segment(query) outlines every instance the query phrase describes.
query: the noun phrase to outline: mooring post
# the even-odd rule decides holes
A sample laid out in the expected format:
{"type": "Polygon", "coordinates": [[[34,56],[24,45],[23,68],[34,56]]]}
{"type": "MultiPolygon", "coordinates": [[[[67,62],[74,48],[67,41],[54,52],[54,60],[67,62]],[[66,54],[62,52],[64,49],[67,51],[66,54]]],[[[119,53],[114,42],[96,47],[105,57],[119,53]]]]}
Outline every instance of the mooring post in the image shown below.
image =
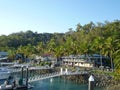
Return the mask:
{"type": "Polygon", "coordinates": [[[63,74],[63,68],[61,68],[60,71],[61,74],[63,74]]]}
{"type": "Polygon", "coordinates": [[[27,68],[26,75],[27,73],[26,78],[26,85],[28,89],[28,65],[27,68]]]}
{"type": "Polygon", "coordinates": [[[94,90],[94,78],[92,74],[89,78],[89,81],[88,90],[94,90]]]}
{"type": "Polygon", "coordinates": [[[66,75],[68,73],[68,69],[66,67],[65,71],[66,75]]]}
{"type": "Polygon", "coordinates": [[[20,67],[22,67],[21,74],[21,78],[23,81],[23,66],[20,67]]]}

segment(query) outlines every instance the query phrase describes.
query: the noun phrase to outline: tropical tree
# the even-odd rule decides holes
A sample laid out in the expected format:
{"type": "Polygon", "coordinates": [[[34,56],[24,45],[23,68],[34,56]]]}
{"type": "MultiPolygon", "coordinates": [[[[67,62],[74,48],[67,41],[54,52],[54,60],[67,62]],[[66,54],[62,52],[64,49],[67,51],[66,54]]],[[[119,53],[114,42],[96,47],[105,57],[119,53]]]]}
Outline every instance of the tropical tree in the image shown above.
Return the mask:
{"type": "Polygon", "coordinates": [[[105,55],[110,57],[111,61],[111,67],[113,72],[114,66],[113,61],[115,57],[115,55],[114,55],[116,50],[116,46],[115,48],[116,44],[115,41],[117,41],[113,39],[115,38],[109,37],[105,40],[105,48],[104,46],[105,50],[105,55]]]}
{"type": "Polygon", "coordinates": [[[39,42],[37,46],[35,48],[36,54],[41,55],[44,53],[44,47],[43,42],[39,42]]]}
{"type": "Polygon", "coordinates": [[[47,51],[52,54],[54,54],[56,46],[55,39],[52,38],[48,43],[47,46],[48,51],[47,49],[47,51]]]}
{"type": "Polygon", "coordinates": [[[102,37],[96,37],[92,43],[92,46],[91,47],[94,52],[95,53],[99,53],[101,55],[100,59],[101,65],[102,67],[102,57],[103,51],[104,47],[103,49],[104,45],[104,38],[102,37]]]}
{"type": "Polygon", "coordinates": [[[16,49],[14,48],[10,48],[8,51],[9,59],[12,59],[12,62],[15,58],[16,52],[16,49]]]}

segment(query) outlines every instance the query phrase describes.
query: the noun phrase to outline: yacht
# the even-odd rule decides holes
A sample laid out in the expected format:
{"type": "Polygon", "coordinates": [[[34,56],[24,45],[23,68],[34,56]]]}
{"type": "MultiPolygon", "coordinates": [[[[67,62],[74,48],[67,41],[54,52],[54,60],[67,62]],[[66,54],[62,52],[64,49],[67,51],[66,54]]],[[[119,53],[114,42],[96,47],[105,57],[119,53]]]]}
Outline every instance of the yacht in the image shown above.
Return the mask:
{"type": "Polygon", "coordinates": [[[4,79],[8,79],[10,77],[11,73],[11,72],[8,68],[4,67],[0,67],[0,80],[4,79]]]}

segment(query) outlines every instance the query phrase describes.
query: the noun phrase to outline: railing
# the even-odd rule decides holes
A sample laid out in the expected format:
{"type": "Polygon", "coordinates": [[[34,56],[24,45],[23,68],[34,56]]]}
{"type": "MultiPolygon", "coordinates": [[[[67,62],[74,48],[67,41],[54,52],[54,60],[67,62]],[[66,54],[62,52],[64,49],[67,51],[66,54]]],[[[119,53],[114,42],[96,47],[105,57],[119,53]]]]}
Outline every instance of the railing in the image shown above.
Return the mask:
{"type": "Polygon", "coordinates": [[[56,77],[64,75],[72,75],[83,74],[87,74],[87,72],[86,71],[76,72],[67,72],[67,74],[64,70],[61,74],[61,72],[49,73],[51,74],[38,75],[33,77],[29,77],[28,82],[32,82],[41,80],[49,78],[56,77]]]}
{"type": "MultiPolygon", "coordinates": [[[[53,69],[50,67],[29,67],[29,70],[38,70],[49,69],[53,69]]],[[[21,68],[17,68],[15,69],[11,69],[9,70],[13,73],[17,72],[21,72],[22,69],[21,68]]],[[[26,71],[26,69],[23,69],[23,71],[26,71]]]]}
{"type": "MultiPolygon", "coordinates": [[[[52,73],[44,74],[41,75],[40,73],[38,76],[38,74],[34,76],[29,77],[31,76],[28,77],[28,82],[32,82],[41,80],[49,78],[56,77],[64,75],[77,75],[80,74],[78,75],[82,74],[80,75],[85,74],[89,73],[86,71],[75,71],[77,72],[68,71],[67,67],[64,72],[62,68],[61,67],[60,72],[56,72],[52,73]]],[[[41,67],[32,67],[34,68],[29,68],[29,70],[40,70],[45,69],[49,69],[51,68],[41,67]]],[[[12,73],[14,73],[21,72],[22,71],[21,67],[20,69],[13,69],[12,73]]],[[[23,69],[23,71],[26,71],[26,69],[23,69]]]]}

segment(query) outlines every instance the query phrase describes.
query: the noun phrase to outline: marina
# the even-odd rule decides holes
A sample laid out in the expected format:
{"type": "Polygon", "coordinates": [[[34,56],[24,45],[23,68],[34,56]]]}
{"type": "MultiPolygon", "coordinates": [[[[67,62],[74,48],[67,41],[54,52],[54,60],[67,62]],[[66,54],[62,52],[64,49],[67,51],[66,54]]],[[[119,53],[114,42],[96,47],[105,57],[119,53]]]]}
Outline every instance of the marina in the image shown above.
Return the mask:
{"type": "MultiPolygon", "coordinates": [[[[88,90],[88,85],[86,84],[82,84],[76,83],[72,81],[63,79],[64,78],[56,77],[54,78],[46,79],[34,82],[30,83],[35,87],[31,90],[88,90]]],[[[95,87],[95,89],[93,90],[103,90],[103,88],[95,87]]]]}
{"type": "MultiPolygon", "coordinates": [[[[0,90],[22,90],[20,89],[24,90],[27,90],[28,88],[28,84],[26,80],[26,84],[23,84],[23,76],[20,80],[20,77],[19,80],[14,80],[17,78],[14,78],[14,74],[12,73],[14,73],[14,69],[9,67],[1,67],[1,72],[0,72],[2,76],[1,79],[1,80],[5,80],[4,81],[0,86],[0,90]],[[8,70],[9,70],[9,71],[8,72],[8,70]]],[[[23,72],[23,71],[22,70],[22,72],[23,72]]]]}
{"type": "MultiPolygon", "coordinates": [[[[12,81],[9,81],[10,83],[8,84],[8,79],[3,80],[3,82],[1,82],[0,89],[1,90],[30,90],[28,89],[36,90],[43,88],[45,88],[42,90],[55,90],[57,89],[55,88],[60,88],[56,90],[61,90],[62,87],[59,86],[58,84],[61,84],[61,86],[64,82],[65,85],[64,85],[64,90],[73,90],[73,88],[75,88],[74,90],[77,90],[78,87],[84,90],[89,87],[88,86],[87,84],[82,84],[84,85],[76,83],[69,80],[63,79],[65,78],[60,78],[61,76],[65,76],[80,75],[84,75],[89,73],[86,71],[79,71],[73,72],[69,70],[66,67],[65,69],[61,68],[60,68],[59,72],[51,72],[43,74],[40,74],[39,72],[44,70],[48,70],[48,71],[52,69],[50,66],[50,68],[48,67],[24,67],[23,65],[19,66],[18,64],[19,68],[14,68],[12,67],[11,69],[9,68],[11,70],[10,74],[12,78],[13,79],[10,79],[12,81]],[[75,85],[68,85],[72,83],[75,85]],[[56,83],[58,83],[57,86],[56,83]],[[45,85],[47,84],[48,86],[45,85]],[[39,86],[36,86],[37,85],[39,86]]],[[[97,90],[103,90],[100,88],[101,89],[96,88],[98,89],[94,89],[97,90]]]]}
{"type": "MultiPolygon", "coordinates": [[[[1,90],[19,90],[23,89],[21,90],[26,90],[30,88],[31,88],[35,87],[30,84],[38,81],[40,81],[51,78],[63,76],[70,75],[86,74],[88,73],[84,71],[78,72],[72,72],[67,69],[67,68],[63,70],[63,68],[60,68],[59,72],[55,72],[43,74],[37,74],[31,75],[30,71],[32,70],[36,72],[36,71],[43,70],[48,70],[53,68],[49,67],[51,68],[47,67],[31,67],[20,65],[22,66],[18,65],[14,65],[16,66],[12,66],[8,68],[2,67],[4,69],[0,69],[2,70],[0,71],[4,70],[4,71],[3,71],[4,73],[1,72],[3,75],[3,76],[7,76],[8,74],[8,77],[4,78],[4,77],[2,78],[1,76],[1,80],[4,79],[4,82],[1,84],[0,89],[1,90]],[[5,70],[9,70],[9,72],[5,73],[5,72],[6,71],[5,70]],[[12,77],[12,79],[9,78],[12,77]],[[10,79],[11,81],[8,80],[10,79]]],[[[52,82],[52,79],[49,80],[52,82]]]]}
{"type": "MultiPolygon", "coordinates": [[[[27,89],[30,90],[79,90],[77,89],[83,90],[87,90],[88,89],[88,85],[86,84],[81,84],[77,83],[67,80],[63,79],[59,77],[54,77],[56,78],[51,78],[38,81],[33,82],[30,84],[34,87],[31,89],[27,89]]],[[[103,88],[95,87],[95,89],[93,90],[103,90],[103,88]]]]}
{"type": "Polygon", "coordinates": [[[9,78],[11,73],[12,72],[8,69],[4,67],[1,67],[0,70],[0,80],[9,78]]]}

